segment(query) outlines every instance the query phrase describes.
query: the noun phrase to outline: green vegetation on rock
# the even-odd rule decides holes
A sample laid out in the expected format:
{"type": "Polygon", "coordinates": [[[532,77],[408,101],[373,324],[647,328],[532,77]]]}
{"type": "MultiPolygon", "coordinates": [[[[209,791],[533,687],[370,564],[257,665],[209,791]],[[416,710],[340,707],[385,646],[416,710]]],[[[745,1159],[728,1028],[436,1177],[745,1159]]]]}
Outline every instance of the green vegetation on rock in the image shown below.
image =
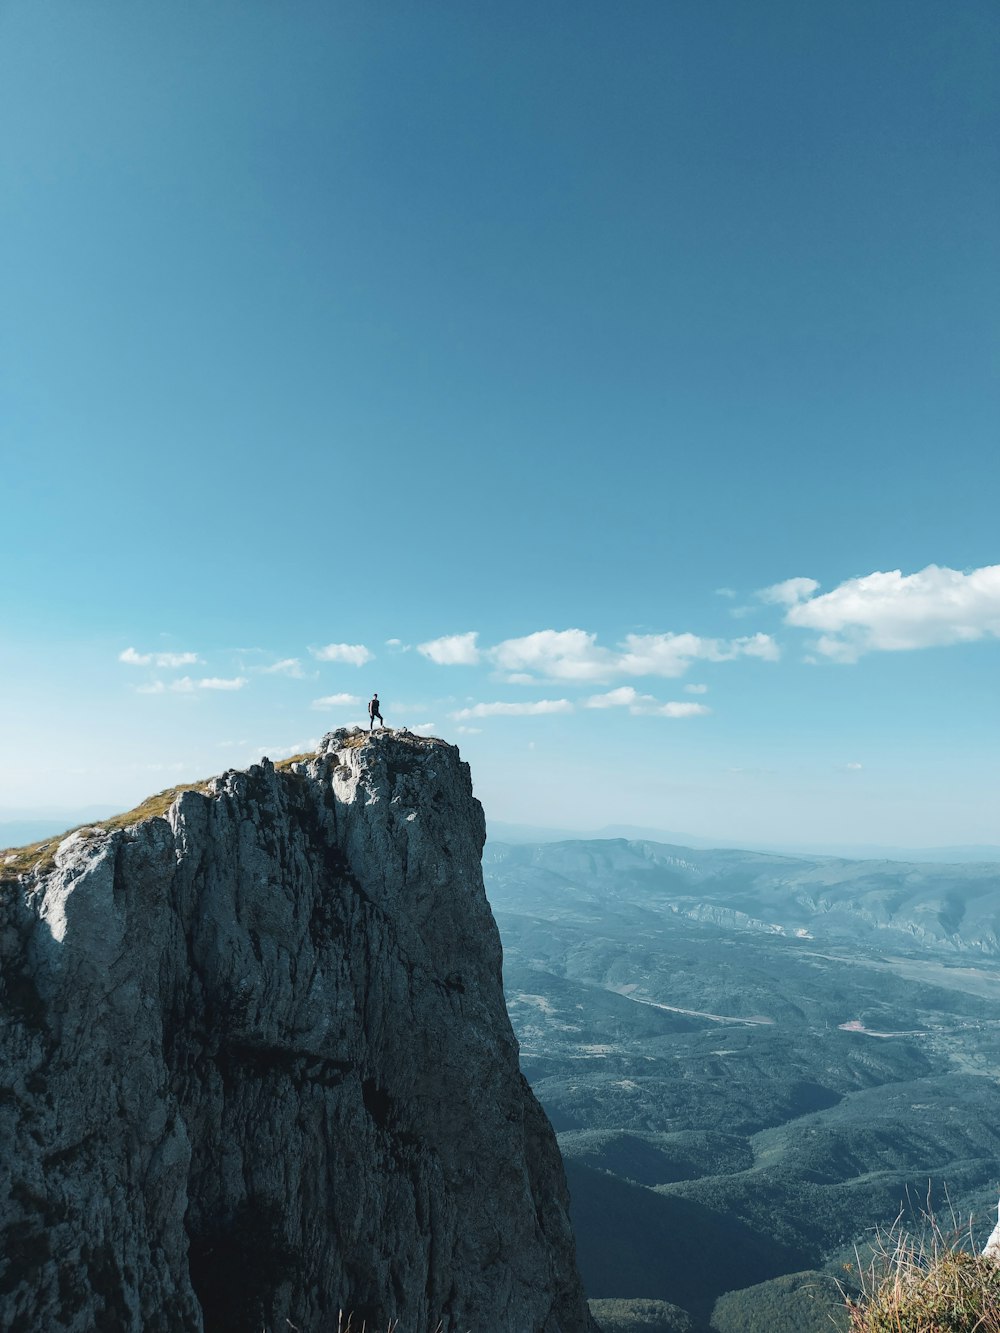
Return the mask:
{"type": "Polygon", "coordinates": [[[830,1274],[817,1271],[806,1271],[782,1276],[746,1289],[728,1293],[719,1298],[712,1312],[711,1325],[713,1333],[835,1333],[848,1329],[848,1315],[840,1288],[830,1274]]]}

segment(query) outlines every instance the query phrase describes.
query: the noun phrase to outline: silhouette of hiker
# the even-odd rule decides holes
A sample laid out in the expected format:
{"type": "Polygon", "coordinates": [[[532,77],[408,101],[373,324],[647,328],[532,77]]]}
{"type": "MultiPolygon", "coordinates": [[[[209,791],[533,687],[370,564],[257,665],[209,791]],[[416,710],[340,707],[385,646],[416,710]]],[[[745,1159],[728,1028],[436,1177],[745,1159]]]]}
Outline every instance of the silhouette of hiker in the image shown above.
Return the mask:
{"type": "Polygon", "coordinates": [[[375,717],[379,719],[380,727],[384,725],[381,713],[379,707],[379,700],[376,692],[368,705],[370,724],[369,731],[373,729],[375,717]]]}

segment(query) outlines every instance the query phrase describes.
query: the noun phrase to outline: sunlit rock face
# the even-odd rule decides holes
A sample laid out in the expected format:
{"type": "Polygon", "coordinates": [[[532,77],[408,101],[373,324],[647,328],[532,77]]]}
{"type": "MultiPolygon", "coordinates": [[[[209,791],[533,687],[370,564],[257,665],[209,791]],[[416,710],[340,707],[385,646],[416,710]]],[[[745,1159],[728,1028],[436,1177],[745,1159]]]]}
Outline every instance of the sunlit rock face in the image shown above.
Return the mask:
{"type": "Polygon", "coordinates": [[[483,813],[455,747],[403,733],[339,732],[326,736],[316,756],[277,769],[267,761],[178,795],[163,816],[113,831],[89,830],[65,839],[53,862],[0,885],[0,1057],[0,1327],[56,1330],[184,1330],[335,1329],[341,1308],[376,1329],[396,1317],[407,1333],[435,1328],[485,1333],[574,1333],[592,1328],[577,1275],[561,1161],[549,1124],[522,1077],[502,994],[500,942],[482,884],[483,813]]]}

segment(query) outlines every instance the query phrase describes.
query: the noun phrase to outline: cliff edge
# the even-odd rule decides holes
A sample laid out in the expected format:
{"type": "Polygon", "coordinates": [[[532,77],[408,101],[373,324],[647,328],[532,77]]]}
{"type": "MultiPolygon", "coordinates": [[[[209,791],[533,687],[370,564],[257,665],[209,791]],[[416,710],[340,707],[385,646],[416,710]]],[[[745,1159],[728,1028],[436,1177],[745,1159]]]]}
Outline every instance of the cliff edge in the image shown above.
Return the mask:
{"type": "Polygon", "coordinates": [[[522,1076],[501,987],[501,945],[481,880],[484,816],[457,748],[405,733],[327,735],[316,754],[277,767],[268,762],[168,796],[163,813],[122,827],[77,830],[29,867],[10,857],[0,870],[0,1327],[29,1329],[247,1332],[293,1324],[305,1333],[335,1330],[341,1308],[374,1331],[398,1317],[402,1333],[534,1333],[582,1333],[592,1327],[577,1273],[562,1165],[551,1128],[522,1076]]]}

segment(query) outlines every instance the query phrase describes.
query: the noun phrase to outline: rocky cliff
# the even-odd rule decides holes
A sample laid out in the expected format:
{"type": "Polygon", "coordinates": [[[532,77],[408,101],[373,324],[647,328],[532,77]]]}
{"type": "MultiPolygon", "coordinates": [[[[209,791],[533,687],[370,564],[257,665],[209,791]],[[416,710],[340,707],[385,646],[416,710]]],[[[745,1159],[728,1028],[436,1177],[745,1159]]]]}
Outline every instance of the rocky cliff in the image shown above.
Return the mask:
{"type": "Polygon", "coordinates": [[[393,1316],[404,1333],[443,1329],[457,1333],[576,1333],[591,1327],[576,1269],[562,1166],[551,1128],[522,1077],[502,994],[500,942],[481,881],[484,817],[456,748],[403,733],[341,733],[326,736],[317,754],[278,768],[268,762],[176,794],[157,818],[73,833],[29,870],[14,859],[0,865],[0,1277],[0,1327],[39,1330],[257,1330],[295,1325],[305,1333],[335,1331],[340,1308],[382,1329],[393,1316]]]}

